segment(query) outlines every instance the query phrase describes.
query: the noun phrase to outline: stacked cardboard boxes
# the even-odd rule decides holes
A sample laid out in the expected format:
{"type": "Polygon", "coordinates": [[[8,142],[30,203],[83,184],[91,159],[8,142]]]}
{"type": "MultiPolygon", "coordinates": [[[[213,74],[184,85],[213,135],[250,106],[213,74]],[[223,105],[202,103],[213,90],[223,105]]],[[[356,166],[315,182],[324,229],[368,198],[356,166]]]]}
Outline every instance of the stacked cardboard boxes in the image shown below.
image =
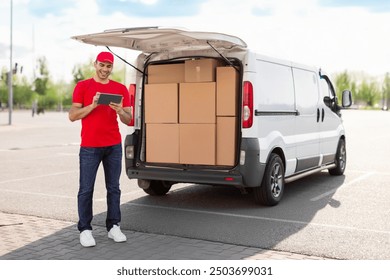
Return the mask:
{"type": "Polygon", "coordinates": [[[239,107],[237,103],[238,94],[239,78],[237,70],[232,67],[218,67],[216,72],[217,78],[216,95],[217,104],[216,108],[217,124],[217,136],[216,165],[226,165],[231,166],[235,164],[235,159],[237,128],[237,113],[239,107]]]}
{"type": "Polygon", "coordinates": [[[178,83],[168,83],[166,84],[145,84],[145,102],[146,106],[145,115],[145,123],[178,123],[178,83]]]}
{"type": "Polygon", "coordinates": [[[185,61],[185,83],[212,82],[216,82],[216,68],[222,64],[218,60],[214,59],[198,59],[196,60],[189,60],[185,61]]]}
{"type": "Polygon", "coordinates": [[[179,148],[178,99],[179,83],[184,82],[184,63],[178,63],[176,64],[152,65],[148,67],[148,84],[145,85],[145,95],[144,99],[145,105],[145,114],[144,114],[146,126],[146,159],[148,162],[165,163],[179,163],[179,148]]]}
{"type": "Polygon", "coordinates": [[[146,125],[146,131],[147,135],[146,142],[146,158],[148,162],[163,163],[179,163],[179,124],[164,124],[150,123],[146,125]]]}
{"type": "Polygon", "coordinates": [[[218,61],[214,59],[199,59],[197,60],[189,60],[185,61],[185,82],[180,84],[179,94],[180,106],[179,112],[180,130],[180,163],[185,164],[199,164],[216,165],[216,85],[215,78],[218,61]]]}
{"type": "Polygon", "coordinates": [[[179,83],[184,82],[184,63],[175,63],[173,64],[150,65],[148,68],[148,84],[154,84],[175,83],[179,83]]]}
{"type": "Polygon", "coordinates": [[[146,136],[146,161],[151,162],[158,162],[188,164],[223,165],[234,166],[236,141],[237,109],[238,79],[237,71],[231,67],[221,67],[217,59],[199,59],[197,60],[188,60],[183,63],[175,64],[148,66],[148,82],[145,86],[145,120],[147,129],[146,136]]]}

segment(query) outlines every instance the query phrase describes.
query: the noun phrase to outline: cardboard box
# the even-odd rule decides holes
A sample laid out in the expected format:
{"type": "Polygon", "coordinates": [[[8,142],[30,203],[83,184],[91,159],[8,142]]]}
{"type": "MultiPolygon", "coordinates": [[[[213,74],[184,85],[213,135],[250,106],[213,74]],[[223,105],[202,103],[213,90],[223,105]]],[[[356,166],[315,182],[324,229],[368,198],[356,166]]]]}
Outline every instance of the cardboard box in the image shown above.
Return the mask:
{"type": "Polygon", "coordinates": [[[216,72],[217,73],[216,80],[216,92],[217,100],[216,98],[217,107],[216,112],[217,110],[217,116],[237,116],[237,101],[238,93],[239,77],[238,73],[236,69],[232,67],[217,67],[216,72]]]}
{"type": "Polygon", "coordinates": [[[178,123],[178,84],[174,83],[175,84],[145,84],[145,97],[144,101],[145,107],[145,123],[178,123]]]}
{"type": "Polygon", "coordinates": [[[186,60],[185,63],[185,81],[186,83],[193,82],[215,82],[216,72],[216,67],[221,64],[219,63],[218,59],[213,59],[209,59],[186,60]]]}
{"type": "Polygon", "coordinates": [[[236,140],[237,134],[236,136],[237,118],[235,117],[217,117],[217,134],[216,147],[217,147],[216,154],[216,164],[219,165],[233,166],[235,164],[236,146],[236,140]]]}
{"type": "Polygon", "coordinates": [[[215,123],[216,121],[215,105],[216,99],[215,87],[215,83],[181,83],[179,87],[179,123],[215,123]]]}
{"type": "Polygon", "coordinates": [[[211,165],[215,165],[215,154],[216,124],[180,124],[180,164],[196,164],[211,165]]]}
{"type": "Polygon", "coordinates": [[[163,163],[179,163],[179,124],[146,124],[146,162],[163,163]]]}
{"type": "Polygon", "coordinates": [[[148,84],[163,83],[179,83],[184,82],[184,63],[176,63],[172,64],[151,65],[147,68],[148,72],[147,71],[148,77],[147,82],[148,84]]]}

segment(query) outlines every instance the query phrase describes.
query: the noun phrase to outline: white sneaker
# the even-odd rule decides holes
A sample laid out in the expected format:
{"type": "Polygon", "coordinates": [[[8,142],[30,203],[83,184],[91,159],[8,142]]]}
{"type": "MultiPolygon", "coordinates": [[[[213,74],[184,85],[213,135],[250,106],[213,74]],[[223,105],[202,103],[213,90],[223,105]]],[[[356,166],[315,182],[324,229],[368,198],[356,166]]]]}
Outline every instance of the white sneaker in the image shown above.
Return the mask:
{"type": "Polygon", "coordinates": [[[108,233],[108,238],[112,239],[116,242],[125,242],[127,240],[126,236],[122,233],[119,226],[115,225],[114,225],[108,233]]]}
{"type": "Polygon", "coordinates": [[[96,245],[96,243],[94,237],[92,235],[92,231],[90,230],[85,230],[80,233],[80,242],[82,246],[87,247],[92,247],[96,245]]]}

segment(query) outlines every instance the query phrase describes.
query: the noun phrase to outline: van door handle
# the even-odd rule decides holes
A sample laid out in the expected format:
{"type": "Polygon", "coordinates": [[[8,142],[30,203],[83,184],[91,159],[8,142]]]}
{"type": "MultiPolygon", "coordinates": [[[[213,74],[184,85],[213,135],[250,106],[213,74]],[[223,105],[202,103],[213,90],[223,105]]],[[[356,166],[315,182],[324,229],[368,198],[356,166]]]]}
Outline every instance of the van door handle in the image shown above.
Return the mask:
{"type": "Polygon", "coordinates": [[[317,122],[319,122],[320,118],[320,111],[318,107],[317,109],[317,122]]]}
{"type": "Polygon", "coordinates": [[[325,113],[324,108],[322,108],[322,121],[321,119],[322,123],[324,121],[324,117],[325,113]]]}

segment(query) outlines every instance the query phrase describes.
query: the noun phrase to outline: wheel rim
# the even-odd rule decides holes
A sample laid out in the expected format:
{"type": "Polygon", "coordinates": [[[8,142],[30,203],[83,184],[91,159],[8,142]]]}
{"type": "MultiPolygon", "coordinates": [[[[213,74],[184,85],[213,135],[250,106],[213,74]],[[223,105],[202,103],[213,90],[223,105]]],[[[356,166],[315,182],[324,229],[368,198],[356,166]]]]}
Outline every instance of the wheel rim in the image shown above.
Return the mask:
{"type": "Polygon", "coordinates": [[[272,171],[271,176],[271,192],[272,196],[276,198],[280,196],[282,190],[283,178],[280,164],[275,164],[272,171]]]}
{"type": "Polygon", "coordinates": [[[342,145],[340,148],[339,161],[340,169],[343,170],[344,170],[346,163],[346,152],[345,145],[342,145]]]}

